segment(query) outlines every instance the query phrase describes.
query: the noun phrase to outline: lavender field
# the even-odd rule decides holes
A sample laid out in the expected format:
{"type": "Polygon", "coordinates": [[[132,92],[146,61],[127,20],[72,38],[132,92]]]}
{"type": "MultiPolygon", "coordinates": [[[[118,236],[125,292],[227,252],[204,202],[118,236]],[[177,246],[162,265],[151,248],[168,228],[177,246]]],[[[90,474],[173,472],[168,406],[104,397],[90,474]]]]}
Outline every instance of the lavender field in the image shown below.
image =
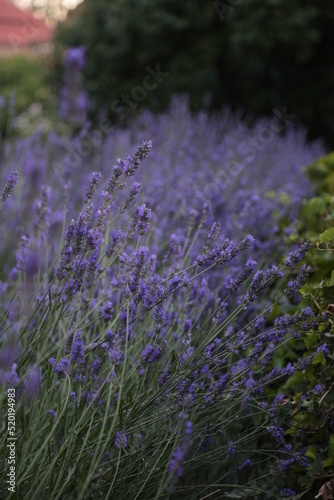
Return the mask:
{"type": "MultiPolygon", "coordinates": [[[[306,132],[291,122],[279,120],[275,114],[248,127],[238,114],[225,110],[214,116],[201,112],[191,115],[185,99],[176,97],[166,112],[156,115],[143,110],[125,127],[102,123],[93,128],[88,122],[72,137],[38,131],[27,137],[6,137],[1,144],[1,337],[0,372],[2,413],[6,411],[8,388],[17,392],[8,404],[15,410],[16,461],[15,466],[15,498],[37,499],[108,498],[116,499],[187,498],[309,498],[297,480],[310,466],[304,435],[286,433],[293,404],[281,388],[292,375],[323,364],[330,353],[325,340],[313,351],[303,342],[308,331],[320,335],[327,318],[312,308],[297,294],[311,269],[302,262],[311,245],[297,237],[299,214],[304,201],[312,197],[315,190],[302,168],[326,153],[321,142],[306,142],[306,132]]],[[[4,462],[8,454],[7,440],[12,434],[3,421],[1,451],[4,462]]],[[[316,376],[310,390],[321,397],[323,386],[316,376]]],[[[11,478],[10,473],[2,484],[2,498],[6,498],[11,478]]]]}

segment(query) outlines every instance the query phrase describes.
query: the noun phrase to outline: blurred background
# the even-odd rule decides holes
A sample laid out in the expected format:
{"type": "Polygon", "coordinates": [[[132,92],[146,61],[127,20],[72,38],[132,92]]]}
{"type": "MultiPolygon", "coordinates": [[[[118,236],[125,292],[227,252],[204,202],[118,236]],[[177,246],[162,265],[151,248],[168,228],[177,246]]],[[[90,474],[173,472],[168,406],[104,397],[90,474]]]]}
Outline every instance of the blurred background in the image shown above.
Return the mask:
{"type": "Polygon", "coordinates": [[[205,109],[214,112],[225,106],[238,110],[249,122],[261,116],[272,116],[274,108],[284,109],[307,127],[309,138],[323,138],[329,147],[334,147],[334,4],[329,0],[213,0],[138,0],[134,2],[126,0],[0,0],[0,85],[1,131],[5,134],[8,115],[15,108],[18,117],[16,123],[17,133],[23,133],[37,123],[47,128],[65,125],[77,128],[88,118],[92,123],[104,117],[126,123],[136,113],[146,107],[159,111],[167,106],[174,94],[187,94],[191,110],[205,109]]]}

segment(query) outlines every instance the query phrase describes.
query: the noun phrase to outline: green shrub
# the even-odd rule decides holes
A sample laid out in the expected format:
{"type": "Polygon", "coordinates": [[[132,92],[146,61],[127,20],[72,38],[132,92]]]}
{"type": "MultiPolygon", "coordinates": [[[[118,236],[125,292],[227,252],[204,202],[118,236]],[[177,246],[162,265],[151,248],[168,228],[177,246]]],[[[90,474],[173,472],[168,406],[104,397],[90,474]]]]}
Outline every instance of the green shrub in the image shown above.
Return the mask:
{"type": "Polygon", "coordinates": [[[300,218],[299,233],[301,237],[308,239],[315,245],[312,252],[310,252],[309,261],[313,268],[312,279],[307,286],[304,284],[304,293],[310,294],[310,298],[317,301],[318,305],[323,308],[327,308],[330,303],[334,301],[334,262],[333,258],[334,238],[334,198],[333,194],[334,182],[334,154],[333,152],[319,159],[311,164],[307,169],[308,176],[314,184],[316,189],[315,196],[309,200],[305,202],[300,218]]]}
{"type": "Polygon", "coordinates": [[[42,59],[30,59],[26,57],[17,55],[4,60],[0,66],[0,94],[7,102],[0,115],[0,129],[2,133],[8,132],[10,116],[19,115],[24,112],[34,104],[37,103],[41,104],[46,111],[52,110],[53,104],[51,91],[47,84],[47,79],[46,62],[42,59]],[[14,109],[10,109],[9,102],[13,102],[14,109]]]}
{"type": "Polygon", "coordinates": [[[37,101],[47,103],[50,97],[50,91],[46,84],[46,74],[45,61],[38,59],[31,59],[21,56],[15,56],[5,60],[0,66],[0,94],[8,99],[13,91],[16,95],[16,101],[17,111],[21,112],[37,101]]]}
{"type": "MultiPolygon", "coordinates": [[[[314,245],[306,257],[307,264],[312,267],[311,276],[301,290],[303,302],[312,304],[314,311],[324,313],[327,319],[317,333],[311,328],[303,333],[299,343],[304,343],[309,352],[315,352],[321,343],[326,342],[330,352],[333,352],[334,340],[334,200],[333,192],[334,182],[334,152],[310,164],[306,170],[316,189],[315,196],[306,202],[300,215],[298,235],[292,236],[298,240],[309,239],[314,245]]],[[[310,492],[316,492],[334,472],[334,443],[333,424],[334,402],[333,394],[334,378],[332,365],[334,357],[329,353],[327,363],[320,352],[311,365],[304,372],[294,373],[280,389],[285,395],[286,412],[290,413],[290,428],[286,433],[302,441],[310,464],[306,473],[301,473],[297,466],[291,474],[291,482],[297,473],[300,485],[310,492]]],[[[277,360],[281,363],[296,355],[300,346],[296,341],[289,346],[290,350],[278,353],[277,360]]]]}

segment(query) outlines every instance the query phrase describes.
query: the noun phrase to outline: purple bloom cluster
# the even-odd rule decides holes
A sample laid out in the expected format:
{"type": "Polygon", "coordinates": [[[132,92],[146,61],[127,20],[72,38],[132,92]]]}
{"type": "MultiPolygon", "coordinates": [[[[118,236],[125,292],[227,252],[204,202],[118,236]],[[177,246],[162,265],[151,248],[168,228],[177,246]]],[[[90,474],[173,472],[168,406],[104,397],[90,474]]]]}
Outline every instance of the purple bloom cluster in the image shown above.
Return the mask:
{"type": "Polygon", "coordinates": [[[246,263],[244,269],[238,274],[236,278],[230,279],[228,281],[225,285],[225,288],[231,293],[236,293],[239,289],[242,284],[247,280],[257,265],[257,262],[254,261],[249,259],[246,263]]]}
{"type": "Polygon", "coordinates": [[[238,466],[237,469],[239,471],[241,471],[252,466],[253,464],[251,459],[246,459],[243,463],[238,466]]]}
{"type": "MultiPolygon", "coordinates": [[[[278,315],[278,302],[290,307],[290,300],[306,280],[310,268],[297,266],[311,245],[305,243],[298,249],[286,248],[285,235],[294,229],[302,199],[311,189],[300,168],[321,152],[319,144],[306,144],[303,134],[294,129],[272,142],[254,164],[244,156],[237,146],[249,136],[249,129],[230,115],[212,119],[204,113],[193,116],[181,104],[176,114],[175,107],[157,117],[146,111],[134,120],[134,129],[117,128],[100,143],[98,163],[93,148],[87,156],[83,147],[92,136],[88,124],[70,143],[53,133],[46,140],[38,135],[15,142],[8,154],[11,163],[22,165],[27,181],[18,195],[16,190],[3,208],[12,238],[13,255],[4,247],[6,284],[2,289],[2,304],[4,355],[0,352],[0,382],[20,387],[32,400],[43,393],[45,413],[54,419],[48,426],[58,425],[57,414],[73,425],[80,447],[78,468],[88,463],[89,476],[94,477],[95,457],[102,483],[115,477],[115,496],[125,496],[117,476],[125,469],[140,479],[148,471],[147,494],[154,496],[153,482],[166,471],[164,488],[173,493],[180,478],[201,464],[202,452],[235,475],[251,478],[256,466],[256,449],[267,437],[276,449],[276,470],[283,471],[296,464],[306,466],[305,452],[292,448],[282,422],[277,418],[284,396],[278,395],[272,405],[267,385],[276,388],[284,379],[329,355],[329,346],[325,344],[306,357],[298,344],[297,361],[277,366],[274,354],[291,339],[294,343],[310,329],[319,333],[324,320],[308,307],[291,314],[278,315]],[[13,354],[9,349],[16,327],[20,332],[20,348],[13,354]],[[102,164],[101,171],[89,174],[91,165],[102,164]],[[158,453],[163,463],[149,470],[158,453]],[[110,155],[122,157],[110,168],[110,155]],[[142,138],[150,133],[156,146],[142,138]],[[64,402],[60,399],[65,388],[69,397],[64,402]],[[129,157],[134,141],[140,145],[129,157]],[[104,182],[102,193],[97,192],[99,182],[104,182]],[[7,298],[9,291],[21,300],[7,298]],[[13,203],[16,196],[22,196],[21,203],[13,203]],[[281,268],[271,263],[285,261],[281,268]],[[79,428],[86,417],[89,425],[79,428]],[[288,224],[283,236],[281,226],[288,224]]],[[[84,51],[77,49],[65,56],[71,79],[83,68],[84,51]]],[[[318,383],[312,390],[319,396],[324,388],[318,383]]],[[[59,441],[66,445],[65,429],[61,429],[59,441]]],[[[17,181],[14,175],[6,192],[11,192],[17,181]]]]}
{"type": "Polygon", "coordinates": [[[128,444],[128,440],[125,432],[123,431],[117,431],[115,441],[114,443],[117,449],[122,450],[126,448],[128,444]]]}
{"type": "Polygon", "coordinates": [[[71,373],[70,361],[67,358],[63,357],[65,358],[61,358],[58,362],[53,358],[49,358],[48,362],[49,362],[51,366],[55,373],[59,375],[61,377],[65,377],[71,373]]]}
{"type": "Polygon", "coordinates": [[[65,64],[69,66],[75,66],[79,68],[79,69],[83,69],[85,65],[85,54],[86,50],[85,47],[74,47],[69,49],[68,49],[65,55],[65,64]]]}
{"type": "Polygon", "coordinates": [[[150,344],[148,344],[144,349],[141,354],[142,359],[144,363],[154,363],[152,362],[157,361],[161,358],[162,354],[162,351],[160,347],[156,347],[150,344]]]}
{"type": "Polygon", "coordinates": [[[84,126],[89,105],[88,95],[83,88],[82,76],[81,72],[85,64],[85,47],[75,47],[67,50],[64,60],[64,85],[61,90],[59,102],[59,114],[61,119],[69,123],[73,126],[84,126]]]}
{"type": "Polygon", "coordinates": [[[0,370],[0,384],[2,384],[8,387],[13,387],[18,384],[19,380],[20,380],[17,371],[17,364],[13,363],[9,369],[4,370],[0,370]]]}
{"type": "Polygon", "coordinates": [[[26,375],[24,390],[24,396],[26,400],[31,401],[33,400],[39,395],[41,386],[41,373],[40,369],[36,367],[31,367],[28,371],[26,375]]]}
{"type": "Polygon", "coordinates": [[[284,291],[287,295],[287,296],[291,297],[295,295],[300,289],[303,284],[304,284],[308,277],[308,273],[311,269],[311,267],[309,266],[303,265],[300,270],[296,278],[289,281],[287,285],[287,287],[284,291]]]}
{"type": "Polygon", "coordinates": [[[91,177],[91,181],[86,193],[84,199],[85,204],[87,204],[93,197],[96,190],[97,185],[100,180],[102,176],[103,175],[99,172],[93,172],[91,177]]]}
{"type": "Polygon", "coordinates": [[[301,261],[305,254],[311,247],[312,246],[310,242],[306,242],[301,245],[301,247],[294,251],[290,252],[288,256],[285,260],[285,264],[290,267],[296,263],[301,261]]]}
{"type": "Polygon", "coordinates": [[[14,189],[18,181],[19,177],[18,172],[17,170],[13,170],[7,178],[7,179],[6,183],[0,195],[1,201],[3,203],[7,200],[14,189]]]}
{"type": "Polygon", "coordinates": [[[236,446],[232,441],[228,443],[227,455],[229,458],[233,458],[235,454],[236,450],[236,446]]]}
{"type": "Polygon", "coordinates": [[[102,312],[102,316],[104,320],[109,321],[112,319],[114,310],[111,302],[109,300],[104,306],[102,312]]]}
{"type": "Polygon", "coordinates": [[[296,494],[297,493],[293,490],[287,487],[281,489],[280,492],[281,497],[286,498],[290,497],[294,497],[296,494]]]}
{"type": "Polygon", "coordinates": [[[56,418],[57,414],[55,410],[51,409],[49,409],[49,416],[54,419],[56,418]]]}
{"type": "Polygon", "coordinates": [[[139,235],[142,235],[147,234],[150,228],[150,220],[152,219],[153,215],[151,210],[144,204],[142,205],[137,207],[136,210],[135,222],[137,231],[138,231],[139,235]]]}
{"type": "Polygon", "coordinates": [[[193,425],[191,421],[185,423],[184,434],[183,440],[181,444],[177,446],[170,461],[169,466],[169,475],[167,489],[168,492],[172,492],[173,488],[177,481],[183,474],[183,466],[186,455],[188,452],[192,441],[193,425]]]}
{"type": "Polygon", "coordinates": [[[71,361],[72,363],[83,364],[85,363],[85,355],[84,350],[85,346],[84,341],[83,341],[81,332],[80,331],[75,334],[72,346],[72,350],[71,361]]]}

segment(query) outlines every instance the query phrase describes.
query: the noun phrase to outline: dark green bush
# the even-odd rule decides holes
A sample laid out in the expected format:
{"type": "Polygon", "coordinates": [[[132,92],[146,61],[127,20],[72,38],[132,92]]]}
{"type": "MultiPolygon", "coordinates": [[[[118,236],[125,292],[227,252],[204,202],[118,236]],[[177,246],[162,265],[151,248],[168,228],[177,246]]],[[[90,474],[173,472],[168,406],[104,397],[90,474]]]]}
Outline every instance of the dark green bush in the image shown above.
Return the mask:
{"type": "Polygon", "coordinates": [[[309,256],[309,263],[313,269],[310,282],[304,286],[304,292],[309,294],[318,305],[324,309],[328,307],[330,303],[334,303],[334,198],[333,194],[334,182],[334,154],[333,152],[328,155],[319,159],[313,163],[307,168],[307,172],[316,187],[316,195],[305,203],[300,218],[299,233],[302,238],[308,239],[315,245],[309,256]]]}
{"type": "Polygon", "coordinates": [[[309,367],[304,372],[294,373],[281,388],[286,397],[282,410],[289,413],[289,428],[287,432],[305,445],[305,452],[310,462],[307,472],[302,474],[297,465],[289,477],[292,485],[297,477],[299,484],[310,494],[316,493],[334,472],[334,376],[333,372],[334,332],[334,198],[333,194],[334,180],[334,152],[309,165],[306,170],[316,189],[316,195],[305,203],[301,213],[298,235],[292,236],[298,240],[310,240],[314,245],[306,257],[307,264],[312,267],[310,278],[302,288],[303,303],[312,305],[315,312],[321,311],[325,314],[323,327],[317,332],[312,330],[303,332],[301,339],[276,355],[276,362],[283,362],[290,357],[294,360],[298,352],[298,342],[304,343],[310,353],[315,351],[326,341],[329,353],[327,361],[320,352],[309,367]]]}
{"type": "Polygon", "coordinates": [[[149,91],[143,103],[137,105],[165,106],[174,93],[188,92],[193,110],[200,108],[210,92],[212,107],[219,107],[226,103],[241,107],[255,114],[271,114],[274,107],[286,105],[289,112],[294,114],[307,125],[311,136],[324,136],[329,142],[333,141],[334,124],[332,118],[334,111],[334,100],[328,98],[334,83],[333,23],[334,19],[334,5],[327,0],[317,2],[297,0],[240,0],[218,1],[186,0],[182,2],[174,0],[140,0],[134,3],[127,0],[86,0],[69,22],[59,26],[57,39],[61,46],[85,45],[87,49],[86,81],[88,89],[99,107],[110,107],[114,100],[131,93],[134,87],[141,85],[147,73],[147,66],[154,68],[159,64],[161,70],[170,74],[153,91],[149,91]]]}

